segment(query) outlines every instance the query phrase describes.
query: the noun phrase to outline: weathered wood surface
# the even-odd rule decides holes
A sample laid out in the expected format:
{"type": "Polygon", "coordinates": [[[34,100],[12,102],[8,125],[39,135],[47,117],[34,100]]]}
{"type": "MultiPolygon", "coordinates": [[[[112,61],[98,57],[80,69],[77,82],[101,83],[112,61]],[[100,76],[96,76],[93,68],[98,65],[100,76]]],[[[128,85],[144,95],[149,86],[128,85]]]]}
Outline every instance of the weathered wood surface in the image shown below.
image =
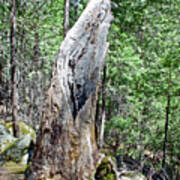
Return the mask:
{"type": "Polygon", "coordinates": [[[36,149],[32,160],[32,164],[26,179],[44,179],[75,180],[83,180],[90,179],[95,170],[96,163],[98,158],[98,152],[96,144],[95,131],[95,118],[97,93],[98,83],[108,47],[107,38],[108,31],[112,17],[110,10],[110,4],[109,0],[90,0],[85,10],[79,19],[73,27],[67,34],[65,40],[62,42],[53,72],[53,77],[51,81],[51,85],[47,95],[47,102],[42,121],[42,123],[38,137],[36,149]]]}

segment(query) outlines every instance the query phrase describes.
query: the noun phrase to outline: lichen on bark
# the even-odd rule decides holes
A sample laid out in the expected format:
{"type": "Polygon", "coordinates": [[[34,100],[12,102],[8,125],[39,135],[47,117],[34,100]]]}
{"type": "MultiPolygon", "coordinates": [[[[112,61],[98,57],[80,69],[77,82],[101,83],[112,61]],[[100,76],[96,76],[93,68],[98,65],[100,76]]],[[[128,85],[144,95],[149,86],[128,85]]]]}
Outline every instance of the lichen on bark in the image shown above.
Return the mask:
{"type": "Polygon", "coordinates": [[[47,178],[63,180],[71,180],[73,179],[84,180],[88,179],[95,170],[96,161],[98,157],[98,150],[96,145],[95,130],[95,118],[98,82],[100,78],[100,73],[104,64],[105,56],[108,48],[107,35],[110,24],[112,18],[110,10],[110,4],[109,0],[90,0],[86,8],[79,19],[68,33],[61,45],[54,68],[50,87],[47,96],[47,101],[43,116],[42,122],[37,140],[36,148],[32,160],[32,164],[26,176],[26,179],[47,179],[47,178]]]}

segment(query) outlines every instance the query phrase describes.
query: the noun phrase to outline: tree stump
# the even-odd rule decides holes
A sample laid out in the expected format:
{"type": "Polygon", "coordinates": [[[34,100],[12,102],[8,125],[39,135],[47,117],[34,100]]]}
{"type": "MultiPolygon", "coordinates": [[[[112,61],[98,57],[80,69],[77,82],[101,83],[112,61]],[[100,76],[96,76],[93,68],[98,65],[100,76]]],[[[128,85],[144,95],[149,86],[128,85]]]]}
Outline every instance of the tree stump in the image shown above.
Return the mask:
{"type": "Polygon", "coordinates": [[[95,171],[95,168],[99,153],[96,145],[95,128],[95,118],[98,82],[100,78],[101,71],[103,67],[107,50],[108,49],[107,36],[112,18],[110,10],[110,0],[90,0],[86,8],[79,19],[68,33],[61,45],[53,71],[53,75],[50,87],[47,94],[47,101],[43,116],[42,122],[37,140],[37,143],[34,154],[32,158],[32,164],[26,175],[26,179],[31,180],[48,179],[71,180],[83,180],[90,179],[95,171]]]}

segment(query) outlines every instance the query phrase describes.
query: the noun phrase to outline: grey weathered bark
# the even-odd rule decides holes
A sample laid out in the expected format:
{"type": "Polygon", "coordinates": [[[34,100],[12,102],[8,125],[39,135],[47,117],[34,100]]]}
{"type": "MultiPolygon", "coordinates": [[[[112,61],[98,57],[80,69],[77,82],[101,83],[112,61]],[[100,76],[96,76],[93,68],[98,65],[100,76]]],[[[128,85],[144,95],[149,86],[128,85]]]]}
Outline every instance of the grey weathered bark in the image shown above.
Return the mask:
{"type": "Polygon", "coordinates": [[[12,2],[11,19],[11,32],[10,36],[11,44],[11,73],[12,91],[12,117],[13,129],[13,133],[15,137],[18,137],[18,113],[18,97],[17,80],[17,72],[16,55],[16,43],[15,38],[16,38],[15,34],[16,28],[16,0],[13,0],[12,2]]]}
{"type": "Polygon", "coordinates": [[[69,11],[70,1],[68,0],[64,0],[64,39],[69,29],[69,11]]]}
{"type": "Polygon", "coordinates": [[[26,179],[48,179],[46,178],[65,180],[74,180],[72,179],[84,180],[89,179],[94,172],[99,153],[96,146],[95,129],[95,119],[97,92],[97,83],[100,77],[100,72],[103,67],[108,45],[107,40],[107,35],[112,17],[110,11],[110,4],[109,0],[90,0],[87,7],[73,27],[68,33],[61,45],[54,69],[50,87],[47,96],[47,102],[43,117],[42,122],[37,140],[37,144],[35,150],[32,160],[32,164],[29,171],[27,174],[26,179]]]}

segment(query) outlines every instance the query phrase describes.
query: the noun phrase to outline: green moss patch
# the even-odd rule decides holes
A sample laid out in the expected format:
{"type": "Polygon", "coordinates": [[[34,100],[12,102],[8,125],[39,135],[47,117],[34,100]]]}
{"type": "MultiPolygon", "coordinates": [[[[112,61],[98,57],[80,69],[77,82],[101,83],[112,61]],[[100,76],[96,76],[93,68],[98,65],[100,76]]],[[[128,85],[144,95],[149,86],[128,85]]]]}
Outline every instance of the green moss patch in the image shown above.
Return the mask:
{"type": "Polygon", "coordinates": [[[113,168],[112,164],[109,162],[108,158],[105,157],[102,161],[100,165],[98,167],[95,174],[95,179],[98,180],[116,180],[116,176],[114,171],[113,168]]]}
{"type": "Polygon", "coordinates": [[[11,162],[7,162],[3,167],[10,172],[20,174],[22,173],[23,174],[27,166],[27,165],[18,164],[14,162],[10,161],[11,162]]]}
{"type": "MultiPolygon", "coordinates": [[[[19,121],[18,124],[19,126],[20,136],[23,136],[29,134],[30,135],[32,140],[35,142],[36,140],[36,135],[35,131],[32,127],[25,123],[21,121],[19,121]]],[[[12,122],[8,123],[5,123],[4,126],[7,127],[11,134],[12,135],[13,135],[12,122]]]]}

